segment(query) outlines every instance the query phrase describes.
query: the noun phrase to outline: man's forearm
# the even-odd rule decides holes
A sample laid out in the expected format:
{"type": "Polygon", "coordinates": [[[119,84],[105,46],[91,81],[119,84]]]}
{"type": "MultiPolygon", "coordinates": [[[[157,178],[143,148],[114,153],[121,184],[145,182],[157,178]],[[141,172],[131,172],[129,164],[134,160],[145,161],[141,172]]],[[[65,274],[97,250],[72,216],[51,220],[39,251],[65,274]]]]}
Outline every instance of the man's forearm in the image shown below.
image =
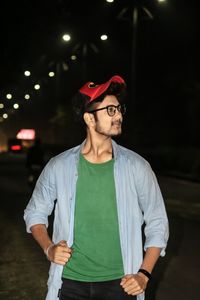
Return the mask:
{"type": "Polygon", "coordinates": [[[144,269],[150,273],[151,273],[159,257],[161,252],[161,248],[155,247],[150,247],[146,249],[146,252],[144,257],[143,262],[140,268],[143,269],[144,269]]]}
{"type": "Polygon", "coordinates": [[[38,224],[31,227],[31,231],[34,238],[38,243],[44,251],[52,244],[52,241],[49,236],[48,233],[46,226],[43,224],[38,224]]]}

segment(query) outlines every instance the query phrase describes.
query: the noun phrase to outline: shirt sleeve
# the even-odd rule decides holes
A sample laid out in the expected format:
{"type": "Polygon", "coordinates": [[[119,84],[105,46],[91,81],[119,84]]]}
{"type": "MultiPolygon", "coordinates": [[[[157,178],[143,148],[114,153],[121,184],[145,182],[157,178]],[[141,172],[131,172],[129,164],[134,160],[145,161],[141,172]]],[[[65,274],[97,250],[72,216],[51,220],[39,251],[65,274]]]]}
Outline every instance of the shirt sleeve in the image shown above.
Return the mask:
{"type": "Polygon", "coordinates": [[[34,225],[39,224],[45,224],[48,228],[48,217],[51,213],[54,207],[54,202],[56,199],[56,193],[55,176],[54,167],[55,169],[54,159],[51,159],[44,168],[41,174],[38,179],[34,190],[30,200],[24,212],[24,218],[26,225],[27,232],[31,232],[30,228],[34,225]]]}
{"type": "Polygon", "coordinates": [[[165,248],[166,248],[169,235],[169,229],[168,220],[165,207],[164,201],[158,184],[157,179],[148,162],[145,163],[139,171],[139,175],[137,181],[137,188],[139,199],[139,204],[141,208],[143,214],[145,225],[144,229],[145,237],[144,250],[150,247],[158,247],[162,249],[160,255],[163,256],[165,255],[165,248]]]}

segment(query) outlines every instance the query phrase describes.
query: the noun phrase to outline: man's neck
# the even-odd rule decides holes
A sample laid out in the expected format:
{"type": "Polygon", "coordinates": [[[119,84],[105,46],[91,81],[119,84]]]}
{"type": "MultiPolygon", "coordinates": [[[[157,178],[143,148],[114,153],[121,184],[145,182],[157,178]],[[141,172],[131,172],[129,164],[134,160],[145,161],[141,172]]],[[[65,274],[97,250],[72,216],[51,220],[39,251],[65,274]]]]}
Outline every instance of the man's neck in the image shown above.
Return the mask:
{"type": "Polygon", "coordinates": [[[108,161],[112,159],[112,142],[111,137],[106,137],[96,138],[92,136],[92,135],[88,133],[86,139],[86,141],[82,149],[82,153],[87,160],[94,163],[102,163],[108,161]]]}

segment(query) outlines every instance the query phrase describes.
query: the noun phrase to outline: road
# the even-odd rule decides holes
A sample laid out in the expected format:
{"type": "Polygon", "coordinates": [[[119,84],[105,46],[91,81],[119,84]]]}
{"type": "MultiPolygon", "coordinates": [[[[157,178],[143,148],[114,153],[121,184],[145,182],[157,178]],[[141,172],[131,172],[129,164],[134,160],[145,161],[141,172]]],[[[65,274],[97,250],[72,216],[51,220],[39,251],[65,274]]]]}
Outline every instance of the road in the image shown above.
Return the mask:
{"type": "MultiPolygon", "coordinates": [[[[32,238],[31,235],[26,233],[23,218],[23,211],[30,197],[31,191],[27,184],[26,171],[23,156],[6,155],[0,154],[0,197],[1,201],[0,220],[1,243],[0,252],[0,299],[17,300],[42,300],[45,298],[46,286],[49,264],[42,251],[32,238]]],[[[199,294],[198,294],[200,283],[200,262],[199,258],[200,248],[200,241],[199,237],[200,225],[200,184],[189,182],[183,180],[167,177],[158,176],[158,178],[166,204],[170,225],[170,237],[167,251],[167,255],[159,260],[153,273],[153,280],[149,285],[147,291],[146,300],[175,300],[179,299],[184,300],[199,300],[199,294]]]]}

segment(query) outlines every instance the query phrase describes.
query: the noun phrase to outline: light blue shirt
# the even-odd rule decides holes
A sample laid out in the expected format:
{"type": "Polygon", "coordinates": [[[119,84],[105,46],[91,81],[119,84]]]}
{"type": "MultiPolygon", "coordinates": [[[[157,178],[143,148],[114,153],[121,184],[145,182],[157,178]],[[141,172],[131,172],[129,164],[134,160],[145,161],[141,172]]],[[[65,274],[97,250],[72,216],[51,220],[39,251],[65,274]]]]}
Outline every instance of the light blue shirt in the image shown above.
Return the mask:
{"type": "MultiPolygon", "coordinates": [[[[155,176],[148,162],[138,154],[128,149],[118,145],[116,142],[112,141],[112,145],[114,153],[114,174],[119,225],[119,230],[124,270],[125,274],[136,274],[143,260],[143,248],[154,247],[158,247],[162,249],[161,256],[164,256],[168,238],[168,222],[164,202],[155,176]],[[142,242],[142,224],[145,223],[144,231],[145,237],[144,246],[142,242]]],[[[52,211],[56,201],[52,241],[57,244],[60,240],[67,240],[69,246],[73,245],[73,236],[74,214],[76,187],[76,183],[78,175],[77,170],[80,153],[83,144],[66,151],[56,156],[49,161],[42,172],[38,180],[32,196],[25,210],[24,217],[27,228],[27,232],[31,232],[30,227],[36,224],[46,224],[48,227],[48,217],[52,211]]],[[[58,291],[62,284],[61,275],[62,277],[63,266],[51,263],[48,282],[48,292],[46,300],[57,300],[58,291]]],[[[136,297],[139,300],[144,300],[144,293],[136,297]]]]}

